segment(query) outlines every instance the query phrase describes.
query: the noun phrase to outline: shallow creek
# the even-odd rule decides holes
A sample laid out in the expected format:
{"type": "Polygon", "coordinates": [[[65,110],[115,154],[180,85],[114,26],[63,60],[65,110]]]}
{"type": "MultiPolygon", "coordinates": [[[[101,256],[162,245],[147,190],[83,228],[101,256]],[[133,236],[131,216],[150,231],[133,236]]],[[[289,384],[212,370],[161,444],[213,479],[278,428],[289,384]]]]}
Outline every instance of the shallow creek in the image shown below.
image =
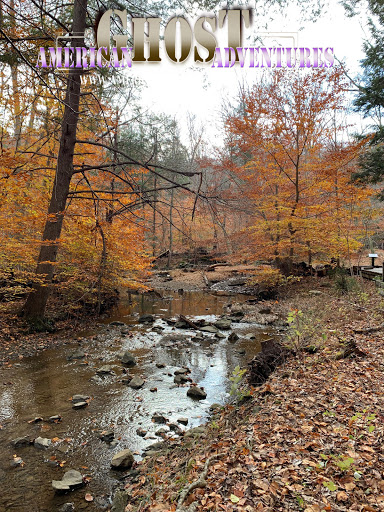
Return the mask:
{"type": "Polygon", "coordinates": [[[188,418],[188,426],[179,425],[183,430],[205,423],[211,403],[224,404],[228,398],[229,384],[228,378],[236,365],[244,365],[260,350],[260,342],[273,334],[273,330],[256,324],[233,323],[231,331],[222,331],[226,338],[216,339],[213,334],[204,333],[204,340],[193,341],[197,331],[175,328],[167,324],[162,318],[178,318],[179,313],[191,319],[203,318],[211,322],[224,313],[223,307],[231,301],[246,301],[246,296],[221,297],[201,292],[187,292],[180,296],[177,292],[164,292],[169,296],[160,300],[137,294],[129,301],[122,301],[114,311],[91,331],[85,332],[70,343],[21,360],[11,367],[0,371],[0,451],[0,512],[55,512],[66,502],[75,502],[75,510],[97,511],[109,509],[110,494],[124,474],[110,469],[110,463],[114,454],[129,447],[140,461],[143,448],[162,439],[154,434],[162,425],[151,422],[152,414],[162,412],[172,423],[183,417],[188,418]],[[55,495],[51,485],[51,480],[60,480],[68,468],[77,470],[90,479],[86,486],[64,495],[55,495]],[[205,389],[208,398],[197,401],[187,396],[188,385],[179,387],[174,384],[174,371],[184,366],[190,368],[192,380],[205,389]],[[137,365],[126,370],[129,376],[139,375],[145,379],[145,385],[136,391],[120,381],[124,375],[120,355],[123,350],[130,350],[137,359],[137,365]],[[47,449],[39,449],[32,444],[15,448],[10,441],[23,436],[48,438],[54,441],[47,449]],[[76,394],[88,395],[92,398],[85,409],[74,410],[70,398],[76,394]],[[117,443],[113,448],[97,436],[103,430],[114,430],[117,443]],[[154,314],[156,322],[150,325],[138,324],[138,317],[144,313],[154,314]],[[112,365],[114,375],[98,376],[97,369],[104,365],[112,365]],[[87,354],[84,359],[68,360],[69,356],[79,348],[87,354]],[[235,343],[228,342],[227,335],[235,331],[241,338],[235,343]],[[140,437],[135,431],[140,427],[148,431],[146,438],[140,437]],[[57,423],[47,420],[55,414],[63,418],[57,423]],[[126,326],[110,326],[113,321],[125,322],[126,326]],[[85,500],[86,492],[93,496],[92,503],[85,500]],[[37,417],[42,417],[44,421],[29,422],[37,417]],[[166,367],[158,368],[156,364],[163,363],[166,367]],[[152,393],[149,388],[158,388],[152,393]],[[157,327],[164,329],[157,333],[157,327]],[[250,340],[251,333],[256,337],[250,340]]]}

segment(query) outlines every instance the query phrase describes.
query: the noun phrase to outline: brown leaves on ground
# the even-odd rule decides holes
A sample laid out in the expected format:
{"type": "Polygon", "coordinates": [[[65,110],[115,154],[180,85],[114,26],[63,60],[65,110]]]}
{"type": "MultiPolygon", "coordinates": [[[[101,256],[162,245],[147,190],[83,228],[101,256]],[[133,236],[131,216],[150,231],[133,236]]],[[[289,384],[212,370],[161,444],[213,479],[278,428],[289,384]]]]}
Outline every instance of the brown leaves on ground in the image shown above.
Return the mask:
{"type": "MultiPolygon", "coordinates": [[[[205,487],[193,490],[183,505],[196,503],[198,512],[209,511],[267,512],[290,511],[319,512],[324,511],[384,511],[384,412],[383,408],[384,332],[353,335],[353,328],[361,325],[359,307],[355,311],[356,324],[344,324],[344,332],[338,331],[338,335],[352,336],[367,356],[335,360],[334,338],[318,354],[292,359],[276,371],[266,384],[254,391],[253,399],[239,407],[227,407],[220,418],[208,424],[205,435],[170,441],[168,450],[138,465],[142,475],[146,475],[146,480],[135,480],[127,485],[132,511],[141,503],[140,511],[176,510],[176,502],[181,491],[200,477],[207,458],[218,452],[225,455],[210,465],[205,487]]],[[[341,312],[334,308],[335,316],[344,314],[340,304],[341,312]]],[[[342,324],[339,316],[335,320],[341,330],[342,324]]],[[[336,299],[329,297],[327,307],[336,299]]],[[[347,317],[353,317],[353,306],[347,317]]],[[[375,318],[367,318],[371,324],[375,318]]]]}

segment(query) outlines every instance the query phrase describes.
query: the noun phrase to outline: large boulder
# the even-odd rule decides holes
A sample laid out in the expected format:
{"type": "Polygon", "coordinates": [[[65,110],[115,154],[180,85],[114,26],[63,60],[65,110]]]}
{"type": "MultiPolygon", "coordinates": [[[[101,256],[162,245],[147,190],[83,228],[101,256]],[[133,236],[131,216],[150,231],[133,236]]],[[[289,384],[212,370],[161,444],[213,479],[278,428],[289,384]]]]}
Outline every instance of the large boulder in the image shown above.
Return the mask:
{"type": "Polygon", "coordinates": [[[134,457],[130,449],[126,449],[121,451],[114,455],[111,462],[111,467],[115,469],[130,469],[132,466],[134,461],[134,457]]]}

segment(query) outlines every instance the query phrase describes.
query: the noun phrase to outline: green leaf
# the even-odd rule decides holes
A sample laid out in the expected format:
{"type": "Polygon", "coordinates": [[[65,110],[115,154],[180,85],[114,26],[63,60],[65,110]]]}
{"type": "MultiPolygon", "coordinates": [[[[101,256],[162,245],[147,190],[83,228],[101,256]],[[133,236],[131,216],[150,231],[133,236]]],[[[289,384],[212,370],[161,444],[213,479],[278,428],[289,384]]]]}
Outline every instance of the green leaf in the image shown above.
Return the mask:
{"type": "Polygon", "coordinates": [[[338,487],[334,482],[330,481],[326,482],[323,482],[323,485],[329,489],[332,492],[336,491],[338,487]]]}
{"type": "Polygon", "coordinates": [[[240,500],[236,495],[232,494],[231,493],[230,499],[232,502],[233,503],[238,503],[240,500]]]}

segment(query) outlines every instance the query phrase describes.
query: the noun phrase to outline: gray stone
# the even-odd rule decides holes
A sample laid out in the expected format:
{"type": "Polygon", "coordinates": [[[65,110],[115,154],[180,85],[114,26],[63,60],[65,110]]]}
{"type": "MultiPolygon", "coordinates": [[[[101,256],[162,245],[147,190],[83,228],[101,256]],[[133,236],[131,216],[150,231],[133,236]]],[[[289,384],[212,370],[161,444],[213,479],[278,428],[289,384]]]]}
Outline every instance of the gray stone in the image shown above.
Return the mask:
{"type": "Polygon", "coordinates": [[[72,403],[74,404],[78,402],[84,402],[88,400],[89,400],[90,397],[86,395],[85,395],[75,394],[77,395],[73,395],[72,399],[72,403]]]}
{"type": "Polygon", "coordinates": [[[153,315],[149,314],[144,314],[140,316],[138,320],[139,323],[151,323],[155,322],[155,319],[153,315]]]}
{"type": "Polygon", "coordinates": [[[136,376],[132,378],[133,379],[129,382],[128,386],[134,389],[139,389],[144,385],[145,381],[141,377],[137,376],[136,376]]]}
{"type": "Polygon", "coordinates": [[[130,333],[128,332],[130,332],[128,328],[124,327],[120,329],[122,330],[120,331],[122,335],[126,335],[130,333]]]}
{"type": "Polygon", "coordinates": [[[52,445],[51,439],[39,437],[34,440],[34,445],[35,447],[41,449],[45,449],[52,445]]]}
{"type": "Polygon", "coordinates": [[[110,431],[104,431],[99,434],[99,439],[100,439],[105,442],[110,443],[113,441],[115,436],[114,431],[108,430],[110,431]]]}
{"type": "Polygon", "coordinates": [[[170,430],[175,432],[175,433],[179,435],[182,434],[183,431],[182,430],[176,423],[170,423],[168,426],[170,430]]]}
{"type": "Polygon", "coordinates": [[[187,393],[187,397],[188,396],[195,399],[205,399],[207,396],[206,392],[201,388],[197,386],[192,386],[188,389],[187,393]]]}
{"type": "Polygon", "coordinates": [[[144,449],[145,452],[156,452],[161,451],[164,447],[164,443],[162,442],[158,442],[150,445],[145,448],[144,449]]]}
{"type": "Polygon", "coordinates": [[[135,365],[137,364],[136,359],[132,353],[128,351],[125,351],[121,358],[122,365],[123,364],[130,367],[136,366],[135,365]]]}
{"type": "Polygon", "coordinates": [[[121,451],[114,455],[112,459],[111,464],[112,468],[117,469],[129,469],[132,467],[134,460],[133,454],[132,454],[131,450],[127,449],[121,451]]]}
{"type": "Polygon", "coordinates": [[[155,423],[161,424],[165,424],[167,421],[166,417],[161,413],[154,413],[152,417],[152,421],[155,423]]]}
{"type": "Polygon", "coordinates": [[[215,334],[219,331],[218,330],[215,326],[209,325],[207,326],[202,327],[199,329],[203,332],[206,332],[210,333],[215,334]]]}
{"type": "Polygon", "coordinates": [[[139,435],[140,437],[144,437],[147,435],[148,431],[140,427],[136,430],[137,435],[139,435]]]}
{"type": "Polygon", "coordinates": [[[244,355],[246,354],[246,350],[244,349],[240,349],[236,351],[239,355],[244,355]]]}
{"type": "Polygon", "coordinates": [[[214,403],[208,408],[212,411],[217,410],[222,408],[222,405],[221,405],[217,403],[214,403]]]}
{"type": "Polygon", "coordinates": [[[204,433],[205,433],[205,428],[200,426],[198,427],[197,427],[187,430],[184,435],[186,437],[193,437],[198,436],[204,433]]]}
{"type": "Polygon", "coordinates": [[[126,324],[124,322],[120,321],[113,321],[108,324],[111,326],[125,326],[126,324]]]}
{"type": "Polygon", "coordinates": [[[125,512],[126,507],[128,503],[129,495],[126,491],[120,489],[116,491],[114,496],[112,505],[111,512],[125,512]]]}
{"type": "Polygon", "coordinates": [[[65,472],[65,473],[61,481],[52,480],[52,486],[56,492],[61,493],[59,492],[64,492],[81,487],[84,485],[83,477],[82,477],[81,473],[75,470],[69,470],[65,472]]]}
{"type": "Polygon", "coordinates": [[[193,380],[185,375],[176,374],[174,378],[174,382],[179,385],[182,384],[184,384],[193,380]]]}
{"type": "Polygon", "coordinates": [[[221,319],[217,321],[216,321],[214,325],[219,329],[222,330],[229,330],[231,327],[231,320],[227,319],[221,319]]]}
{"type": "Polygon", "coordinates": [[[187,329],[189,327],[187,323],[181,320],[180,320],[178,321],[173,325],[177,328],[182,329],[187,329]]]}
{"type": "Polygon", "coordinates": [[[155,432],[156,436],[162,436],[168,432],[169,431],[165,428],[163,427],[159,429],[155,432]]]}
{"type": "Polygon", "coordinates": [[[74,503],[64,503],[58,510],[58,512],[74,512],[75,510],[75,508],[74,503]]]}
{"type": "Polygon", "coordinates": [[[321,295],[322,293],[321,291],[317,290],[311,290],[310,289],[309,294],[314,295],[321,295]]]}
{"type": "Polygon", "coordinates": [[[88,402],[82,401],[84,402],[77,402],[72,405],[72,408],[75,409],[81,409],[86,407],[87,405],[88,407],[88,402]]]}
{"type": "Polygon", "coordinates": [[[131,376],[126,376],[122,378],[121,381],[123,384],[128,385],[131,381],[134,378],[131,376]]]}
{"type": "Polygon", "coordinates": [[[84,351],[80,349],[76,350],[76,351],[69,355],[67,359],[70,360],[82,359],[85,358],[86,355],[84,351]]]}
{"type": "Polygon", "coordinates": [[[156,363],[156,367],[162,369],[160,368],[165,368],[166,365],[163,363],[156,363]]]}
{"type": "Polygon", "coordinates": [[[16,438],[10,442],[16,448],[23,447],[21,446],[26,446],[31,444],[31,441],[29,436],[26,436],[22,437],[16,438]]]}
{"type": "Polygon", "coordinates": [[[225,339],[226,337],[225,335],[219,332],[218,331],[215,335],[215,338],[220,339],[225,339]]]}
{"type": "Polygon", "coordinates": [[[115,373],[113,370],[113,367],[109,365],[105,365],[96,370],[98,375],[111,375],[115,373]]]}
{"type": "Polygon", "coordinates": [[[188,368],[180,368],[176,370],[175,369],[174,375],[186,375],[184,374],[190,373],[190,369],[188,368]]]}
{"type": "Polygon", "coordinates": [[[234,332],[233,332],[229,335],[228,340],[228,341],[232,343],[236,342],[239,338],[239,336],[234,332]]]}
{"type": "Polygon", "coordinates": [[[57,423],[61,421],[62,419],[61,415],[54,415],[50,417],[49,416],[49,421],[53,423],[57,423]]]}
{"type": "Polygon", "coordinates": [[[187,420],[189,419],[185,417],[181,417],[177,419],[177,422],[184,425],[187,425],[189,420],[187,420]]]}

